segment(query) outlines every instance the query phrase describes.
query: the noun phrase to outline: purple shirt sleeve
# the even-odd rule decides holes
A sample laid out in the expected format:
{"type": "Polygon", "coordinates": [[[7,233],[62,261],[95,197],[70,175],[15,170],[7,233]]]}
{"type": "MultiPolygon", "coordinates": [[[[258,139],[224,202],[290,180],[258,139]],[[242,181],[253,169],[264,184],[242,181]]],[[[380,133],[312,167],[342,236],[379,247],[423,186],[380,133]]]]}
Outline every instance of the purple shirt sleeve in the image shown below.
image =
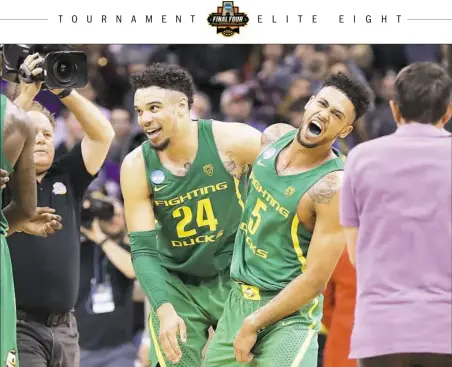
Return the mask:
{"type": "Polygon", "coordinates": [[[344,169],[344,176],[342,188],[340,194],[340,221],[342,226],[347,227],[359,227],[359,216],[358,209],[356,204],[355,191],[353,185],[356,175],[353,168],[354,154],[350,154],[347,158],[344,169]]]}

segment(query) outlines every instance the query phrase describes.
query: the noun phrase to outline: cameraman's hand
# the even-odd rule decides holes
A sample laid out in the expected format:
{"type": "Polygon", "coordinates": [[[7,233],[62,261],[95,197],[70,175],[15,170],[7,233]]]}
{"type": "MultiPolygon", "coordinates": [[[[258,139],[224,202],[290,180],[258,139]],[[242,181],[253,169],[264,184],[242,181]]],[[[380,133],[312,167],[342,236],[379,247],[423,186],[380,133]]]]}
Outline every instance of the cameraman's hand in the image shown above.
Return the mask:
{"type": "Polygon", "coordinates": [[[177,335],[179,334],[181,340],[184,344],[186,341],[186,326],[184,321],[176,312],[173,306],[169,303],[165,303],[157,309],[157,313],[160,323],[159,340],[167,358],[173,363],[178,363],[182,357],[182,352],[179,346],[177,335]]]}
{"type": "Polygon", "coordinates": [[[63,227],[61,223],[62,218],[58,215],[54,214],[55,210],[51,208],[47,207],[38,207],[35,216],[29,221],[22,225],[20,229],[21,231],[31,235],[42,237],[46,237],[62,229],[63,227]]]}
{"type": "Polygon", "coordinates": [[[28,56],[20,67],[19,71],[20,89],[20,94],[30,100],[30,104],[33,99],[34,99],[41,89],[42,83],[41,81],[35,81],[36,77],[40,75],[43,71],[43,68],[39,66],[41,66],[44,59],[37,53],[28,56]]]}
{"type": "Polygon", "coordinates": [[[94,218],[91,228],[89,228],[81,227],[81,233],[85,235],[89,240],[97,244],[101,243],[102,242],[107,238],[106,234],[103,232],[100,226],[98,218],[94,218]]]}
{"type": "Polygon", "coordinates": [[[9,174],[6,170],[0,169],[0,189],[4,189],[9,181],[9,174]]]}

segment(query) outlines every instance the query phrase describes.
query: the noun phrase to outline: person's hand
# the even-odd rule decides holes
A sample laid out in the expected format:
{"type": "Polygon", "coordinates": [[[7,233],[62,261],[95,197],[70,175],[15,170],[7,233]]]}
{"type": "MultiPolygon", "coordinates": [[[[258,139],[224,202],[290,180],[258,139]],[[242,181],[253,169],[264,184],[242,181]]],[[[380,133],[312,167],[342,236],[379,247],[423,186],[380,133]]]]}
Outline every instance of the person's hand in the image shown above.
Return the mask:
{"type": "MultiPolygon", "coordinates": [[[[19,71],[20,89],[20,94],[25,96],[31,101],[34,99],[41,89],[43,82],[34,80],[43,73],[42,62],[44,61],[43,57],[38,54],[40,53],[36,53],[28,56],[20,67],[19,71]]],[[[56,95],[59,95],[65,89],[49,89],[49,91],[56,95]]]]}
{"type": "Polygon", "coordinates": [[[35,79],[43,72],[42,63],[44,61],[43,57],[38,54],[40,53],[36,53],[28,56],[20,67],[19,70],[20,90],[20,94],[27,97],[31,101],[34,99],[41,89],[42,81],[36,81],[35,79]]]}
{"type": "Polygon", "coordinates": [[[140,363],[142,367],[146,367],[149,365],[149,361],[150,345],[147,343],[141,343],[139,348],[137,358],[140,363]]]}
{"type": "Polygon", "coordinates": [[[90,228],[81,227],[81,233],[85,235],[89,240],[97,244],[102,243],[107,237],[107,236],[102,230],[100,226],[99,222],[100,221],[96,218],[95,217],[90,228]]]}
{"type": "Polygon", "coordinates": [[[251,351],[255,344],[257,340],[258,330],[247,318],[245,318],[239,331],[233,343],[234,350],[235,356],[237,361],[243,363],[249,363],[253,360],[254,356],[251,351]]]}
{"type": "Polygon", "coordinates": [[[51,208],[47,207],[38,207],[35,216],[29,221],[24,224],[20,229],[23,232],[35,236],[46,237],[62,229],[63,227],[61,223],[62,218],[58,215],[54,214],[55,210],[51,208]]]}
{"type": "Polygon", "coordinates": [[[161,305],[157,310],[157,314],[159,318],[160,324],[159,340],[167,358],[173,363],[178,363],[182,357],[182,353],[177,338],[178,333],[181,340],[185,344],[187,339],[186,332],[186,327],[185,323],[181,317],[179,317],[172,305],[168,303],[161,305]]]}
{"type": "Polygon", "coordinates": [[[4,189],[9,181],[9,174],[6,170],[0,169],[0,189],[4,189]]]}

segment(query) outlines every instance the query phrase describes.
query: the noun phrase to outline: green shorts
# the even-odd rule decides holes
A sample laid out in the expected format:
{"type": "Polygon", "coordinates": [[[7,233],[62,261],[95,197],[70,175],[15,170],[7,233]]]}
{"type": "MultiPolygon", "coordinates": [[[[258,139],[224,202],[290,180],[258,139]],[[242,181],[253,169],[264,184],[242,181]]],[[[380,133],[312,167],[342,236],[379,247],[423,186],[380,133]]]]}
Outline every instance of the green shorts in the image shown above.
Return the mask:
{"type": "Polygon", "coordinates": [[[214,336],[209,345],[203,367],[317,367],[318,351],[318,344],[317,339],[322,302],[320,297],[298,312],[263,329],[258,335],[258,339],[252,351],[254,358],[251,363],[240,363],[236,361],[233,346],[234,339],[246,317],[267,303],[274,295],[267,297],[259,292],[259,297],[256,297],[256,288],[235,283],[226,303],[224,312],[220,320],[214,336]]]}
{"type": "Polygon", "coordinates": [[[222,314],[226,300],[231,290],[230,269],[228,268],[215,277],[206,279],[187,277],[183,279],[176,275],[168,273],[167,286],[167,292],[171,303],[180,317],[184,320],[187,330],[187,339],[185,344],[181,343],[179,338],[179,345],[183,355],[180,362],[176,364],[171,363],[165,356],[164,352],[158,340],[159,332],[159,321],[155,311],[151,309],[149,317],[149,326],[151,342],[149,367],[156,367],[158,362],[161,367],[197,367],[201,366],[202,356],[202,351],[208,339],[208,330],[210,326],[216,326],[222,314]]]}
{"type": "Polygon", "coordinates": [[[16,311],[14,287],[13,275],[10,255],[6,239],[3,235],[0,235],[0,366],[11,367],[19,367],[17,352],[16,331],[16,311]]]}

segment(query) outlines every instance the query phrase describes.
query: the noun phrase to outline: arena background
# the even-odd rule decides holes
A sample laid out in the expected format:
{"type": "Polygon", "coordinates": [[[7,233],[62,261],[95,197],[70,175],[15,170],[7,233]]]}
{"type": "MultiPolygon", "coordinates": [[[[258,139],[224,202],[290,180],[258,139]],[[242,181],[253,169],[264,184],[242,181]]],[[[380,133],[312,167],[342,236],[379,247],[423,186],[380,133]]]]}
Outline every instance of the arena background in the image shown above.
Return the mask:
{"type": "MultiPolygon", "coordinates": [[[[355,130],[347,139],[338,141],[335,145],[345,154],[354,146],[364,141],[377,138],[392,133],[396,128],[388,104],[393,95],[395,78],[398,71],[408,64],[419,61],[434,61],[452,68],[448,60],[452,60],[451,47],[446,45],[271,45],[85,45],[76,47],[88,53],[89,63],[89,84],[79,92],[97,104],[109,118],[117,134],[107,160],[96,181],[92,184],[91,189],[104,191],[107,195],[121,198],[119,186],[119,167],[124,156],[145,139],[138,127],[133,105],[133,96],[128,80],[129,74],[140,69],[153,62],[168,62],[180,64],[192,74],[197,88],[197,92],[192,110],[192,118],[210,118],[247,123],[261,130],[274,123],[283,122],[298,126],[303,116],[303,108],[311,95],[317,92],[326,76],[332,73],[343,72],[365,82],[373,92],[372,110],[357,122],[355,130]]],[[[342,258],[325,295],[326,299],[322,345],[327,337],[326,328],[337,328],[336,333],[342,336],[330,347],[333,353],[343,353],[347,351],[349,334],[353,320],[354,294],[354,269],[342,258]]],[[[82,139],[83,133],[76,119],[64,109],[57,97],[43,90],[36,99],[54,114],[57,120],[56,140],[57,156],[65,154],[78,141],[82,139]]],[[[141,333],[144,327],[144,315],[142,297],[136,296],[135,301],[134,329],[137,348],[141,342],[141,333]]],[[[16,86],[2,81],[2,86],[13,99],[18,92],[16,86]]],[[[318,364],[322,366],[322,347],[318,364]]],[[[445,128],[452,131],[450,121],[445,128]]],[[[142,365],[137,361],[136,366],[142,365]]]]}

